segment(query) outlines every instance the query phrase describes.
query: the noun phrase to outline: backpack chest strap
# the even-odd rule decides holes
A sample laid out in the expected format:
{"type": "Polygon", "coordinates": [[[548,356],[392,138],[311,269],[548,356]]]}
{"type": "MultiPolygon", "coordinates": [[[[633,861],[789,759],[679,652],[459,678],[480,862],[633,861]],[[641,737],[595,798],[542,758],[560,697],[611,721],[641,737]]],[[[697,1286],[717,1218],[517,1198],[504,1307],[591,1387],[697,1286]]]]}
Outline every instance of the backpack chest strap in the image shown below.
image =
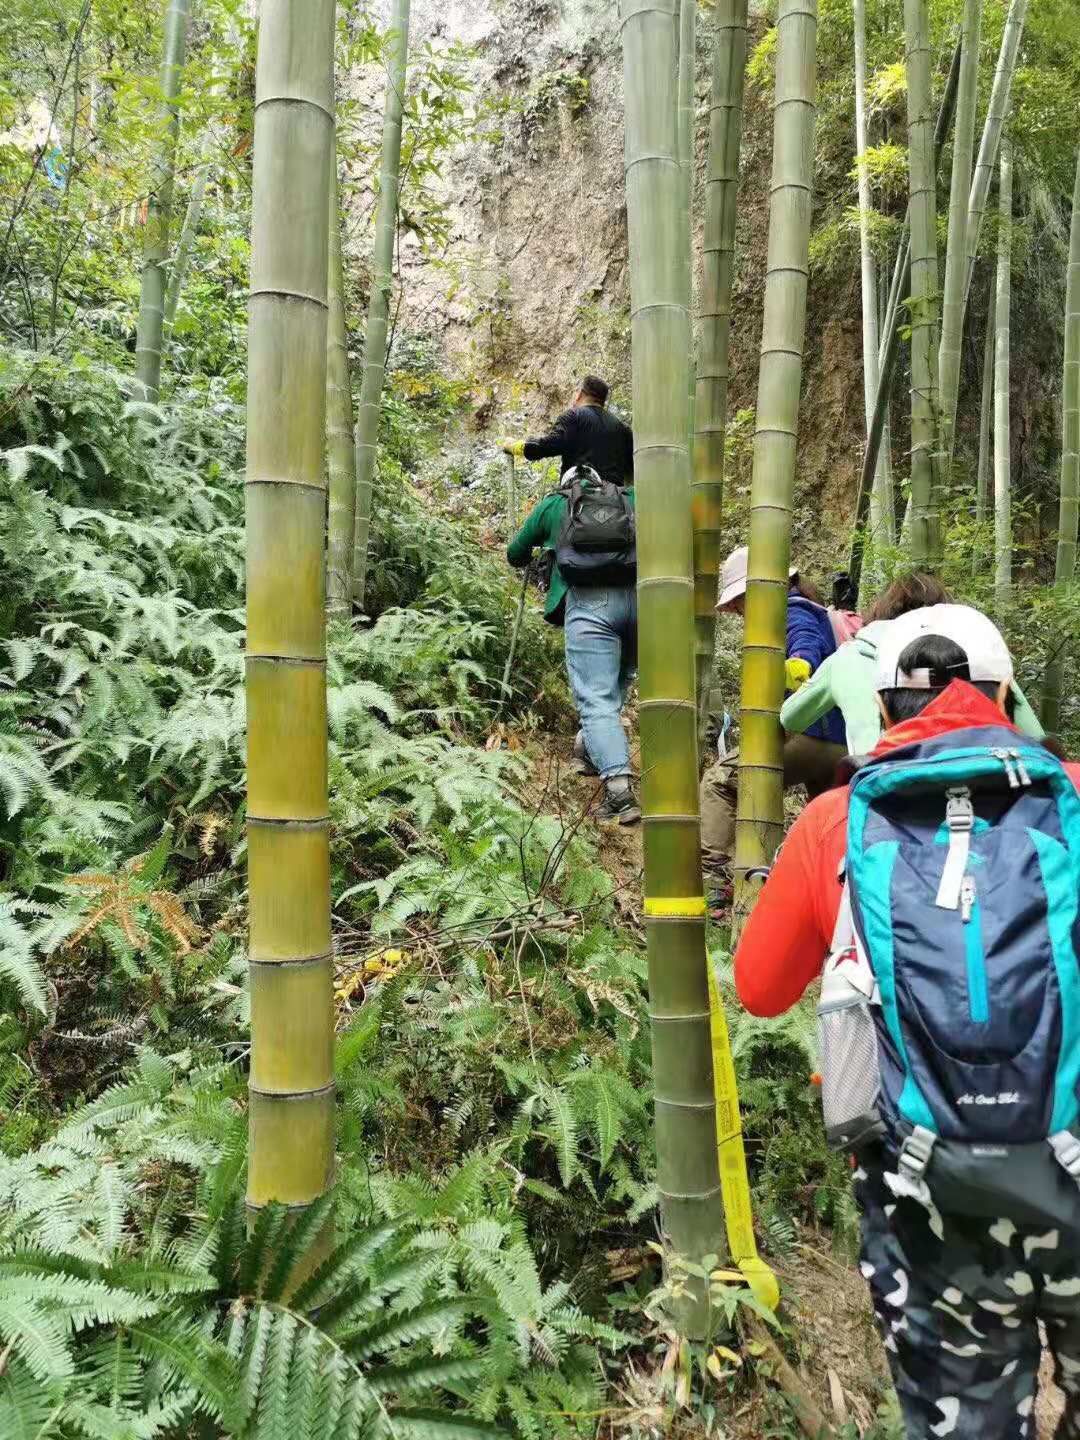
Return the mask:
{"type": "Polygon", "coordinates": [[[948,788],[945,823],[948,833],[948,848],[935,902],[938,907],[955,910],[960,906],[961,891],[970,853],[970,840],[974,825],[974,811],[969,787],[962,786],[948,788]]]}

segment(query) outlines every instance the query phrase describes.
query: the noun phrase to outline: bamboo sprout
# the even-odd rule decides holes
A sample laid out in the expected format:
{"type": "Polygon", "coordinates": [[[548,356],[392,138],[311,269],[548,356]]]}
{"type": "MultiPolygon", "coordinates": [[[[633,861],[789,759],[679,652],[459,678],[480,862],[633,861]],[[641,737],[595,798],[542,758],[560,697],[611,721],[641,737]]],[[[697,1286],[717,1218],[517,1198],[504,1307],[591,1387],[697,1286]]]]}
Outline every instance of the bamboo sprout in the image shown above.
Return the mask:
{"type": "Polygon", "coordinates": [[[334,1129],[333,1034],[327,783],[327,729],[324,594],[324,519],[326,499],[323,465],[327,314],[328,198],[334,142],[333,50],[335,0],[262,0],[256,81],[247,443],[247,640],[249,943],[252,1022],[248,1204],[253,1211],[275,1201],[302,1208],[324,1193],[331,1179],[334,1129]]]}
{"type": "Polygon", "coordinates": [[[136,343],[136,379],[141,399],[155,403],[159,397],[164,318],[165,282],[172,198],[179,127],[178,99],[186,55],[191,0],[167,0],[163,57],[160,82],[161,96],[157,119],[160,127],[160,137],[152,171],[153,179],[147,209],[136,343]]]}
{"type": "Polygon", "coordinates": [[[941,332],[938,363],[943,447],[950,467],[955,443],[954,436],[964,322],[966,273],[966,245],[976,111],[981,27],[981,0],[964,0],[961,73],[958,93],[951,179],[941,332]]]}
{"type": "Polygon", "coordinates": [[[328,336],[326,404],[327,465],[329,487],[327,559],[328,611],[332,614],[345,617],[351,613],[356,489],[356,454],[353,442],[353,420],[344,299],[344,284],[338,185],[335,162],[330,185],[328,283],[328,336]]]}
{"type": "MultiPolygon", "coordinates": [[[[1055,579],[1059,592],[1072,585],[1075,574],[1080,493],[1080,153],[1078,149],[1070,233],[1065,312],[1065,335],[1062,398],[1062,452],[1060,476],[1059,526],[1055,579]]],[[[1063,658],[1059,648],[1048,665],[1045,677],[1042,720],[1047,731],[1056,732],[1060,727],[1060,709],[1063,658]]]]}
{"type": "Polygon", "coordinates": [[[940,562],[942,545],[939,495],[935,472],[938,450],[936,364],[935,340],[938,310],[938,273],[936,223],[936,188],[931,109],[931,62],[927,0],[905,0],[907,51],[912,288],[911,311],[911,492],[912,514],[911,553],[916,566],[935,566],[940,562]]]}
{"type": "Polygon", "coordinates": [[[995,600],[999,609],[1007,603],[1011,591],[1012,567],[1010,389],[1010,333],[1012,222],[1012,159],[1009,142],[1003,137],[1000,154],[998,259],[997,268],[995,320],[994,411],[994,470],[995,600]]]}
{"type": "MultiPolygon", "coordinates": [[[[873,422],[874,404],[880,377],[877,278],[877,266],[871,243],[870,226],[871,199],[869,177],[865,164],[858,163],[858,192],[860,235],[864,402],[868,440],[873,422]]],[[[856,150],[860,163],[868,147],[865,92],[866,86],[866,0],[854,0],[855,108],[856,150]]],[[[890,543],[893,535],[891,481],[886,453],[883,446],[878,453],[870,502],[870,543],[890,543]]]]}
{"type": "Polygon", "coordinates": [[[816,112],[817,0],[778,0],[773,159],[768,251],[751,495],[749,557],[742,664],[741,738],[735,848],[735,930],[737,934],[753,900],[748,872],[770,864],[783,833],[783,735],[777,719],[783,696],[792,511],[805,331],[816,112]]]}
{"type": "MultiPolygon", "coordinates": [[[[675,0],[622,0],[622,35],[626,116],[626,190],[630,261],[639,618],[640,710],[646,918],[655,1093],[657,1174],[664,1230],[675,1252],[695,1262],[720,1250],[723,1220],[718,1170],[700,845],[693,626],[692,542],[687,374],[690,334],[683,263],[682,174],[677,155],[674,51],[676,31],[675,0]]],[[[696,1285],[683,1322],[690,1334],[705,1333],[708,1301],[704,1286],[696,1285]]]]}
{"type": "MultiPolygon", "coordinates": [[[[997,164],[1002,135],[1009,106],[1010,94],[1026,17],[1028,0],[1011,0],[1004,30],[989,103],[971,187],[966,239],[967,266],[964,293],[965,308],[970,290],[993,171],[997,164]]],[[[956,396],[946,396],[947,400],[955,411],[956,396]]]]}
{"type": "Polygon", "coordinates": [[[409,40],[410,0],[395,0],[387,46],[389,52],[383,126],[379,190],[371,288],[365,337],[363,367],[356,433],[356,513],[354,539],[354,599],[361,610],[366,600],[368,552],[381,399],[385,375],[389,312],[397,218],[402,129],[409,40]]]}
{"type": "Polygon", "coordinates": [[[164,307],[164,328],[167,335],[172,329],[200,223],[211,166],[210,154],[211,142],[208,134],[203,147],[204,157],[196,170],[182,226],[170,272],[164,307]]]}
{"type": "Polygon", "coordinates": [[[719,0],[710,110],[710,131],[696,384],[694,465],[692,489],[694,550],[696,687],[701,728],[707,720],[715,657],[716,607],[719,575],[730,370],[731,295],[733,280],[739,158],[742,128],[743,92],[747,47],[747,0],[719,0]]]}

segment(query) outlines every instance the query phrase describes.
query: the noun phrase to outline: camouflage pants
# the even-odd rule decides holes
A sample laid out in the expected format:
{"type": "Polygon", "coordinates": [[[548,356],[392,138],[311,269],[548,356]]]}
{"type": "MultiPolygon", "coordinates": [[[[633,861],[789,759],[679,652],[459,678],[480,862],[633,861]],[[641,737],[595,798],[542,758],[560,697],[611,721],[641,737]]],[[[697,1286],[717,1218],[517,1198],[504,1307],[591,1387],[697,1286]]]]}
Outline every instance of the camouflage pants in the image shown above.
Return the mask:
{"type": "Polygon", "coordinates": [[[1034,1395],[1041,1356],[1040,1321],[1053,1357],[1057,1382],[1066,1396],[1066,1410],[1056,1433],[1059,1440],[1080,1438],[1080,1254],[1061,1245],[1059,1232],[1018,1227],[1006,1219],[991,1221],[940,1213],[931,1205],[902,1193],[906,1183],[885,1165],[866,1162],[856,1173],[856,1192],[862,1214],[862,1272],[868,1282],[910,1440],[1035,1440],[1034,1395]]]}

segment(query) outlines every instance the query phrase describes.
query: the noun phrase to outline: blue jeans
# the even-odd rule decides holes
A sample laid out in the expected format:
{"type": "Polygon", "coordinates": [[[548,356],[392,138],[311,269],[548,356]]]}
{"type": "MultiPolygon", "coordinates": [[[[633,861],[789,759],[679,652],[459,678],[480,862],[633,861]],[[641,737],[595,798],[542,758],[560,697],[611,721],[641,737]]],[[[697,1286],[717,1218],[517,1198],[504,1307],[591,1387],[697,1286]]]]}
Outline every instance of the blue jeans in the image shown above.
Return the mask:
{"type": "Polygon", "coordinates": [[[569,587],[565,611],[565,652],[569,680],[589,756],[602,778],[631,774],[629,752],[620,717],[627,691],[637,666],[637,605],[634,585],[611,587],[569,587]]]}

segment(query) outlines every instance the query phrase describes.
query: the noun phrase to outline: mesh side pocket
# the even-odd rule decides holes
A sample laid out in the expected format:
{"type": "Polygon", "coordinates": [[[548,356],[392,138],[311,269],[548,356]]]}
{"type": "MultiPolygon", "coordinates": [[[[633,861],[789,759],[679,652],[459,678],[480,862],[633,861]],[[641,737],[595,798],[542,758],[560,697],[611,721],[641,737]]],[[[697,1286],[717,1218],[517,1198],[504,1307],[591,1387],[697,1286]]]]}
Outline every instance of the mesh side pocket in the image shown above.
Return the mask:
{"type": "Polygon", "coordinates": [[[827,1141],[834,1149],[849,1150],[880,1135],[882,1130],[879,1114],[880,1076],[876,1030],[870,1004],[860,995],[820,1010],[818,1020],[821,1062],[823,1114],[827,1141]]]}

